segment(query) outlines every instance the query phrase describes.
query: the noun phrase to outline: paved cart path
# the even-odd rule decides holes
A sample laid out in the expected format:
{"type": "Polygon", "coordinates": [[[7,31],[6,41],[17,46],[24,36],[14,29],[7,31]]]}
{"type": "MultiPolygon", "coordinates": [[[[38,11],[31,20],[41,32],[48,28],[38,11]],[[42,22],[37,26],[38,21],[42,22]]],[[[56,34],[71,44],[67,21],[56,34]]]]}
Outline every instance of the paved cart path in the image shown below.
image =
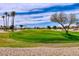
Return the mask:
{"type": "Polygon", "coordinates": [[[68,48],[70,47],[58,48],[54,48],[42,47],[38,47],[36,48],[0,48],[0,56],[56,56],[54,55],[59,56],[70,56],[74,55],[75,56],[79,56],[79,47],[72,47],[68,48]]]}

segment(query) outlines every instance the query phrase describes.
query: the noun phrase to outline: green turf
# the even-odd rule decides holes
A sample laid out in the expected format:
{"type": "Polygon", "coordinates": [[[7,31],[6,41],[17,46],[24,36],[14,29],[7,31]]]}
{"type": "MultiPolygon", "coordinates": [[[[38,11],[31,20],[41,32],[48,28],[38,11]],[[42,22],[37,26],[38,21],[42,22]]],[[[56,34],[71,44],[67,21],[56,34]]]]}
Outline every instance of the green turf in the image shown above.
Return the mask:
{"type": "Polygon", "coordinates": [[[79,32],[70,32],[71,35],[67,35],[63,32],[50,30],[45,30],[47,29],[39,30],[41,29],[35,30],[30,29],[28,30],[21,31],[19,32],[15,32],[11,33],[10,37],[13,39],[22,41],[26,42],[39,43],[60,43],[73,42],[78,42],[79,40],[79,32]]]}
{"type": "Polygon", "coordinates": [[[54,44],[57,44],[59,45],[55,45],[58,46],[60,45],[58,44],[61,44],[63,44],[60,46],[79,46],[79,32],[70,32],[69,31],[70,35],[66,35],[64,31],[59,31],[47,29],[25,29],[27,30],[23,30],[18,32],[14,32],[0,33],[0,47],[31,47],[46,46],[50,46],[54,44]]]}

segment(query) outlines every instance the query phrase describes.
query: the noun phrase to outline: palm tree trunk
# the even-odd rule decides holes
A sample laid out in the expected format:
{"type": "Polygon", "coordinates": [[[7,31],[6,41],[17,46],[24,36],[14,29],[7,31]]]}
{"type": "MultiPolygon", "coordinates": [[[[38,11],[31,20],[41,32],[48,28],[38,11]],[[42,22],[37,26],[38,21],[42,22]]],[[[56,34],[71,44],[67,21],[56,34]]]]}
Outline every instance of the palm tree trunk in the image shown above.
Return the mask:
{"type": "Polygon", "coordinates": [[[5,31],[5,21],[3,17],[3,28],[5,31]]]}
{"type": "Polygon", "coordinates": [[[5,26],[6,32],[8,28],[8,18],[6,14],[5,26]]]}
{"type": "Polygon", "coordinates": [[[7,15],[6,18],[6,23],[5,21],[6,25],[5,28],[6,26],[6,32],[7,30],[7,15]]]}
{"type": "Polygon", "coordinates": [[[8,30],[9,28],[9,17],[8,15],[7,24],[8,30]]]}
{"type": "Polygon", "coordinates": [[[12,32],[14,32],[14,16],[12,19],[12,32]]]}

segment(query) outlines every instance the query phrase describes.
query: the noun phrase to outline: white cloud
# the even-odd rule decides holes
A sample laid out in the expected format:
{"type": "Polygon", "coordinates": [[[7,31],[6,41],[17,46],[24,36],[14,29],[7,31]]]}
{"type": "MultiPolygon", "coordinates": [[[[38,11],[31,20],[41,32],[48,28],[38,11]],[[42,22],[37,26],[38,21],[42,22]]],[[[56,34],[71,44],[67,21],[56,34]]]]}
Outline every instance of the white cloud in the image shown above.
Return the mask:
{"type": "Polygon", "coordinates": [[[46,16],[48,17],[39,18],[33,19],[29,17],[30,18],[20,18],[16,20],[15,21],[16,25],[23,24],[32,24],[45,22],[50,22],[50,16],[46,16]]]}
{"type": "Polygon", "coordinates": [[[19,12],[23,11],[27,11],[25,12],[32,10],[33,9],[42,8],[50,6],[61,5],[61,6],[66,5],[72,5],[70,3],[66,4],[66,3],[61,4],[63,3],[59,4],[61,3],[56,4],[58,3],[1,3],[0,6],[0,12],[10,11],[14,11],[12,10],[17,11],[21,11],[19,12]]]}
{"type": "MultiPolygon", "coordinates": [[[[39,9],[37,8],[45,8],[51,6],[61,5],[62,6],[67,5],[71,5],[71,3],[66,4],[68,3],[61,4],[59,3],[22,3],[24,4],[17,3],[19,4],[15,3],[7,4],[9,3],[6,4],[0,4],[0,11],[1,13],[7,11],[13,11],[13,10],[17,12],[22,12],[35,11],[39,9]]],[[[23,24],[33,24],[37,23],[50,22],[50,18],[49,20],[50,16],[55,12],[49,12],[45,13],[33,14],[27,15],[29,14],[25,15],[16,15],[15,22],[16,26],[18,23],[18,25],[23,24]],[[40,18],[39,17],[38,16],[44,16],[40,18]],[[34,17],[38,17],[38,18],[32,18],[34,17]]],[[[70,12],[79,13],[79,11],[78,10],[74,11],[75,10],[71,11],[67,11],[66,13],[72,13],[70,12]]],[[[0,21],[0,24],[2,24],[2,21],[0,21]]],[[[11,22],[11,18],[10,17],[10,22],[11,22]]],[[[10,23],[10,24],[11,24],[11,23],[10,23]]]]}

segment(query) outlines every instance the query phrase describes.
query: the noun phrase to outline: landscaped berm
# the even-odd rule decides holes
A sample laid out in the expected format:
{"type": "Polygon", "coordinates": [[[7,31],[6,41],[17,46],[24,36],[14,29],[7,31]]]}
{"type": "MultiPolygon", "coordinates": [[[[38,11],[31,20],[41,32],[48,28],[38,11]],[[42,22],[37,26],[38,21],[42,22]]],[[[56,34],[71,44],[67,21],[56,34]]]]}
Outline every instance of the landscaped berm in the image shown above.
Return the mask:
{"type": "Polygon", "coordinates": [[[45,29],[25,29],[27,30],[23,30],[14,32],[8,32],[0,33],[0,48],[1,46],[0,51],[0,55],[79,55],[78,51],[79,47],[78,49],[79,45],[79,32],[70,32],[69,31],[70,35],[66,35],[64,31],[60,31],[45,29]],[[66,53],[67,52],[69,53],[66,53]]]}
{"type": "Polygon", "coordinates": [[[12,32],[0,33],[0,46],[3,47],[20,47],[18,48],[25,47],[44,47],[42,46],[47,47],[63,47],[68,46],[66,47],[71,46],[78,46],[79,42],[79,32],[70,32],[69,31],[70,35],[66,35],[64,31],[58,31],[46,29],[27,29],[25,30],[18,31],[16,32],[12,32]]]}

